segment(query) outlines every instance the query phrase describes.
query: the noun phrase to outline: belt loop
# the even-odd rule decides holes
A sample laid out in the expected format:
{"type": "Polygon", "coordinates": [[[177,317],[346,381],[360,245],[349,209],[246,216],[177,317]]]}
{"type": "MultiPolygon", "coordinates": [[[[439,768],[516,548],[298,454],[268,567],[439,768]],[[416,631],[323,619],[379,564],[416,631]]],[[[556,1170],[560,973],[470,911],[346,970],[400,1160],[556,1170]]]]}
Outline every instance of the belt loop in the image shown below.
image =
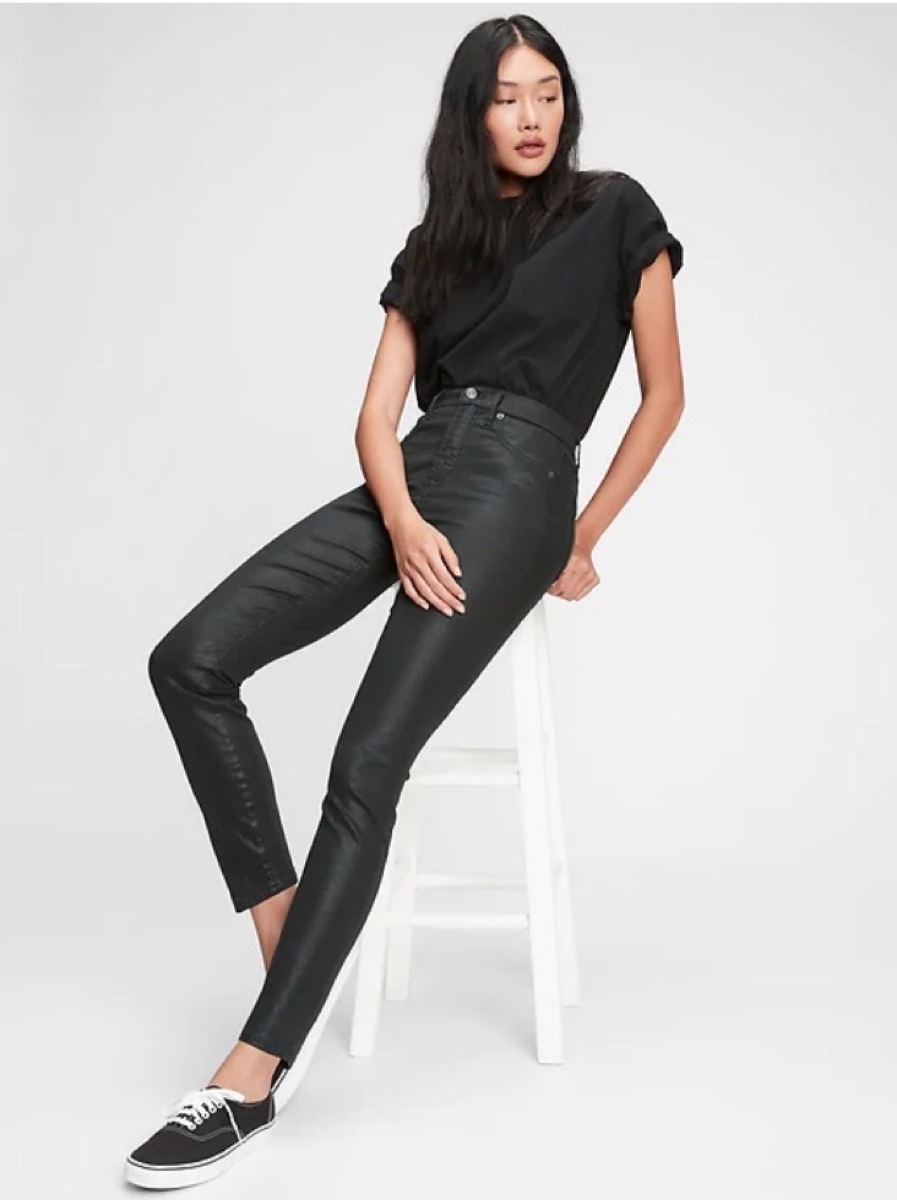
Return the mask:
{"type": "Polygon", "coordinates": [[[487,428],[491,426],[495,419],[495,415],[501,403],[504,392],[497,390],[494,395],[483,398],[484,416],[483,423],[487,428]]]}

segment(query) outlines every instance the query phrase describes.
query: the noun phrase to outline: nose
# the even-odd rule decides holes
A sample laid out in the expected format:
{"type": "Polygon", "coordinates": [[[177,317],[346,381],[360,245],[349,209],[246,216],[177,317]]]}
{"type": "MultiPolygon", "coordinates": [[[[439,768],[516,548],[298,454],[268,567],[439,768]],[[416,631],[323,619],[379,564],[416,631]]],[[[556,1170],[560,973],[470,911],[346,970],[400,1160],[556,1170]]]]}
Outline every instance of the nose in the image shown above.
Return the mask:
{"type": "Polygon", "coordinates": [[[539,123],[534,111],[525,113],[523,126],[525,132],[530,132],[537,131],[539,127],[539,123]]]}

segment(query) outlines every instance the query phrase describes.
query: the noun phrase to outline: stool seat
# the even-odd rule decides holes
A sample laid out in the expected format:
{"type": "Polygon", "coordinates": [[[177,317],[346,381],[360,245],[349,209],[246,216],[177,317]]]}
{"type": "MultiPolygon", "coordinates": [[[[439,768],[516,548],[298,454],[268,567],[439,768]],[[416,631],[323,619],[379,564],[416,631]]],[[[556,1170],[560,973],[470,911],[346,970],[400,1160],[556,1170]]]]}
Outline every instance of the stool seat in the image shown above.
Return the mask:
{"type": "Polygon", "coordinates": [[[356,945],[358,968],[349,1052],[354,1056],[372,1055],[383,999],[407,1000],[411,962],[411,937],[414,928],[486,930],[517,929],[528,932],[533,985],[536,1059],[541,1063],[563,1063],[561,1006],[581,1003],[559,789],[548,650],[546,602],[542,597],[520,623],[509,638],[515,713],[515,745],[510,748],[427,745],[416,758],[401,796],[381,884],[356,945]],[[502,787],[516,790],[524,837],[524,870],[518,874],[460,874],[425,872],[418,869],[418,832],[422,807],[432,787],[502,787]],[[519,890],[525,902],[519,909],[504,912],[420,911],[414,907],[418,890],[431,889],[519,890]]]}

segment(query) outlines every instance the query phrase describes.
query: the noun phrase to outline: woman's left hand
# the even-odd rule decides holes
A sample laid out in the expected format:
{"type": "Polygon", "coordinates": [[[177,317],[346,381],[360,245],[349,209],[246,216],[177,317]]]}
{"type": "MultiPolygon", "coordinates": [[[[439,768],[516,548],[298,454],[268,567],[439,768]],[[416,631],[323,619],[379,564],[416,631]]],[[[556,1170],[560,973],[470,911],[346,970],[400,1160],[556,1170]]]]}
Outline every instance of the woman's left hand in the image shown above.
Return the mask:
{"type": "Polygon", "coordinates": [[[595,569],[591,558],[593,547],[585,545],[577,536],[567,564],[560,575],[548,590],[548,594],[569,600],[580,600],[592,590],[600,581],[600,577],[595,569]]]}

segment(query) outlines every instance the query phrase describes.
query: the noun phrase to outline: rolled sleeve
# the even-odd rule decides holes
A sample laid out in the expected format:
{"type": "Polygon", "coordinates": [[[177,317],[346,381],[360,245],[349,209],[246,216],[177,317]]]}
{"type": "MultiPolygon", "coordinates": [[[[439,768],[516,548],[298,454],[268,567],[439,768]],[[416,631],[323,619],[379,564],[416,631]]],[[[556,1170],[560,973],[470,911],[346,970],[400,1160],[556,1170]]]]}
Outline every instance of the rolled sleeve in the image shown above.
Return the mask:
{"type": "Polygon", "coordinates": [[[672,275],[676,276],[683,264],[683,247],[681,242],[670,230],[661,209],[642,185],[631,177],[627,176],[620,246],[620,277],[618,291],[618,308],[620,319],[628,323],[631,319],[634,301],[639,289],[643,270],[654,261],[663,250],[669,253],[672,275]]]}

